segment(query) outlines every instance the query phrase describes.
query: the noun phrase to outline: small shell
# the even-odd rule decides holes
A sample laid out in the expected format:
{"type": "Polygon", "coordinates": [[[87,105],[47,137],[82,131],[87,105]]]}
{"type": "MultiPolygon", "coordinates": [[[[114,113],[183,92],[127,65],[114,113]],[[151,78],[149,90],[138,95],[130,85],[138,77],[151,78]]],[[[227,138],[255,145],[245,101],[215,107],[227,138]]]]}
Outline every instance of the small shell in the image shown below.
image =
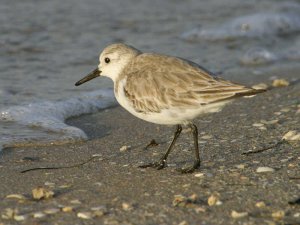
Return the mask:
{"type": "Polygon", "coordinates": [[[258,208],[263,208],[267,205],[262,201],[258,202],[254,205],[258,208]]]}
{"type": "Polygon", "coordinates": [[[33,214],[33,218],[42,218],[46,216],[46,214],[42,212],[36,212],[34,213],[33,214]]]}
{"type": "Polygon", "coordinates": [[[207,200],[209,206],[213,206],[216,205],[216,204],[219,199],[217,195],[212,195],[208,198],[208,202],[207,200]]]}
{"type": "Polygon", "coordinates": [[[236,219],[241,218],[248,216],[248,212],[238,212],[234,210],[231,212],[231,217],[236,219]]]}
{"type": "Polygon", "coordinates": [[[84,219],[92,219],[92,213],[90,212],[78,212],[77,215],[77,217],[84,219]]]}
{"type": "Polygon", "coordinates": [[[300,132],[298,132],[294,130],[287,132],[283,137],[282,139],[289,141],[300,141],[300,132]]]}
{"type": "Polygon", "coordinates": [[[200,177],[204,177],[204,173],[197,173],[195,174],[194,175],[194,176],[199,178],[200,177]]]}
{"type": "Polygon", "coordinates": [[[49,214],[54,214],[60,212],[60,209],[56,208],[51,208],[44,210],[44,213],[49,214]]]}
{"type": "Polygon", "coordinates": [[[73,211],[73,207],[67,206],[65,207],[63,207],[62,210],[64,212],[72,212],[73,211]]]}
{"type": "Polygon", "coordinates": [[[272,213],[272,217],[277,220],[280,220],[284,218],[285,214],[285,212],[281,210],[277,211],[272,213]]]}
{"type": "Polygon", "coordinates": [[[23,221],[29,216],[25,215],[14,215],[14,220],[17,221],[23,221]]]}
{"type": "Polygon", "coordinates": [[[284,87],[289,85],[289,82],[287,80],[283,79],[275,79],[274,81],[273,79],[272,86],[275,87],[284,87]]]}
{"type": "Polygon", "coordinates": [[[45,188],[41,187],[37,187],[32,190],[32,195],[34,199],[39,200],[45,198],[43,199],[48,199],[53,197],[54,196],[54,192],[45,188]]]}
{"type": "Polygon", "coordinates": [[[258,167],[256,171],[258,173],[270,172],[274,172],[275,170],[273,168],[269,167],[258,167]]]}
{"type": "Polygon", "coordinates": [[[9,194],[11,195],[7,195],[6,198],[10,199],[15,198],[13,199],[25,200],[26,198],[26,197],[20,194],[9,194]]]}

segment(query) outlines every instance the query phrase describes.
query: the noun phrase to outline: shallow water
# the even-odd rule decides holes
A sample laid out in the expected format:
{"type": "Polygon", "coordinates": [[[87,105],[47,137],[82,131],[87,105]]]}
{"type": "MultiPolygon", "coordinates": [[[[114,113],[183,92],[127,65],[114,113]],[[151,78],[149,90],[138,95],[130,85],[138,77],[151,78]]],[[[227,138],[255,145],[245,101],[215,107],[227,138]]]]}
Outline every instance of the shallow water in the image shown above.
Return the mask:
{"type": "Polygon", "coordinates": [[[63,143],[86,138],[85,134],[79,129],[63,124],[66,118],[96,111],[115,104],[111,91],[95,91],[112,86],[112,82],[105,78],[98,79],[76,88],[74,83],[97,66],[99,52],[108,44],[114,42],[125,42],[145,51],[152,51],[184,57],[194,61],[214,72],[230,78],[236,75],[240,76],[239,81],[260,79],[258,75],[281,68],[299,71],[300,51],[300,4],[295,1],[262,1],[216,0],[201,2],[195,0],[181,1],[177,0],[155,1],[118,0],[114,1],[105,0],[99,1],[95,0],[37,1],[33,0],[19,1],[3,0],[0,5],[0,55],[0,145],[5,147],[14,146],[63,143]]]}

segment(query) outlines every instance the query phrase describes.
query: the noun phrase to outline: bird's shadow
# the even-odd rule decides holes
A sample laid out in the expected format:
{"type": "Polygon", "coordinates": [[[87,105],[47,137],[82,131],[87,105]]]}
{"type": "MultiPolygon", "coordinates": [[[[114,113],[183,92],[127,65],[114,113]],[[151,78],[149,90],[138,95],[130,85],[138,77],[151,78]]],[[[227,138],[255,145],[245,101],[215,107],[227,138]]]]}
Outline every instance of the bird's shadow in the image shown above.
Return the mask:
{"type": "MultiPolygon", "coordinates": [[[[100,111],[97,113],[82,115],[78,117],[72,117],[66,120],[65,123],[71,126],[77,127],[78,128],[84,131],[88,138],[89,139],[96,139],[101,138],[107,136],[111,133],[111,127],[105,124],[105,121],[103,121],[99,120],[99,118],[98,113],[104,112],[102,111],[104,110],[100,111]]],[[[110,107],[106,109],[114,108],[115,107],[110,107]]]]}

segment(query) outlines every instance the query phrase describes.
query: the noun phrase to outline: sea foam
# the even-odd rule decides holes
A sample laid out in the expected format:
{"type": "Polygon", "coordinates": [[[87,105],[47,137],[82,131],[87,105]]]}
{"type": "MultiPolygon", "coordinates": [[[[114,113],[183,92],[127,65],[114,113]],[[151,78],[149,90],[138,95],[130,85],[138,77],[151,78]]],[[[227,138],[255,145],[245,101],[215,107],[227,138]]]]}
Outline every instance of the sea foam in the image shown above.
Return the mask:
{"type": "Polygon", "coordinates": [[[181,38],[188,41],[207,40],[213,41],[220,40],[231,40],[244,37],[251,38],[260,38],[268,36],[280,35],[287,34],[300,31],[300,15],[297,13],[291,13],[260,13],[243,16],[235,18],[225,23],[218,27],[209,29],[202,28],[204,29],[195,28],[182,34],[181,38]]]}
{"type": "Polygon", "coordinates": [[[86,134],[80,129],[66,124],[65,119],[72,117],[95,112],[102,109],[112,106],[116,104],[112,89],[105,89],[82,94],[78,96],[63,100],[55,101],[44,101],[18,106],[12,106],[0,111],[0,121],[3,125],[0,129],[0,147],[22,146],[31,145],[38,145],[42,143],[46,144],[58,142],[70,142],[78,140],[87,139],[86,134]]]}

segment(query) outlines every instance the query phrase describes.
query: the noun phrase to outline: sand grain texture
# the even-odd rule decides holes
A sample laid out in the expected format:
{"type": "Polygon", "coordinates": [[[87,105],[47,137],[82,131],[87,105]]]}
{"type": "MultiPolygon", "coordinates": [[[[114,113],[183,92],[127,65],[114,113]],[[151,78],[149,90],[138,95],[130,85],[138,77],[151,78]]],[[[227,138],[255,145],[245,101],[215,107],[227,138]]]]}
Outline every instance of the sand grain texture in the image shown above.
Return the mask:
{"type": "Polygon", "coordinates": [[[283,144],[257,154],[241,155],[245,151],[267,147],[279,140],[290,130],[296,130],[300,122],[298,111],[300,103],[300,85],[296,84],[291,86],[272,90],[250,99],[240,99],[225,108],[222,112],[201,117],[196,122],[199,128],[200,136],[211,135],[210,139],[199,139],[202,161],[201,168],[196,173],[183,175],[177,172],[176,168],[192,162],[192,149],[191,134],[184,132],[168,161],[169,166],[163,170],[147,169],[139,169],[138,165],[157,159],[165,150],[172,135],[170,127],[147,123],[132,116],[120,107],[110,109],[94,114],[71,119],[67,122],[83,129],[91,139],[90,141],[69,145],[46,147],[6,149],[2,152],[0,166],[0,203],[1,223],[10,224],[16,219],[23,218],[29,223],[46,224],[97,224],[177,224],[185,222],[189,224],[234,224],[238,221],[263,224],[269,221],[274,221],[292,224],[299,224],[299,204],[297,200],[300,196],[299,143],[283,144]],[[78,168],[32,171],[21,175],[20,170],[42,166],[66,166],[84,161],[95,154],[99,154],[94,160],[78,168]],[[29,198],[32,188],[43,186],[55,192],[55,196],[51,199],[36,201],[29,198]],[[257,173],[256,169],[265,166],[275,168],[273,173],[257,173]],[[4,197],[11,194],[23,194],[28,200],[9,199],[4,197]],[[219,203],[209,206],[206,200],[212,195],[218,196],[219,203]],[[184,204],[173,205],[174,196],[182,195],[184,204]],[[159,145],[144,150],[144,147],[154,138],[159,145]],[[238,218],[232,218],[232,211],[243,212],[245,216],[238,218]],[[4,215],[8,208],[17,214],[9,219],[4,215]],[[265,123],[266,130],[251,125],[255,123],[265,123]],[[125,145],[132,147],[120,153],[120,148],[125,145]],[[258,202],[264,202],[265,206],[260,208],[256,206],[258,202]],[[278,123],[268,123],[264,121],[278,120],[278,123]],[[64,207],[71,207],[72,211],[64,211],[64,207]],[[281,211],[281,217],[271,216],[281,211]],[[33,217],[38,213],[43,218],[33,217]],[[204,176],[194,176],[201,172],[204,176]],[[56,213],[47,214],[49,210],[56,213]]]}

